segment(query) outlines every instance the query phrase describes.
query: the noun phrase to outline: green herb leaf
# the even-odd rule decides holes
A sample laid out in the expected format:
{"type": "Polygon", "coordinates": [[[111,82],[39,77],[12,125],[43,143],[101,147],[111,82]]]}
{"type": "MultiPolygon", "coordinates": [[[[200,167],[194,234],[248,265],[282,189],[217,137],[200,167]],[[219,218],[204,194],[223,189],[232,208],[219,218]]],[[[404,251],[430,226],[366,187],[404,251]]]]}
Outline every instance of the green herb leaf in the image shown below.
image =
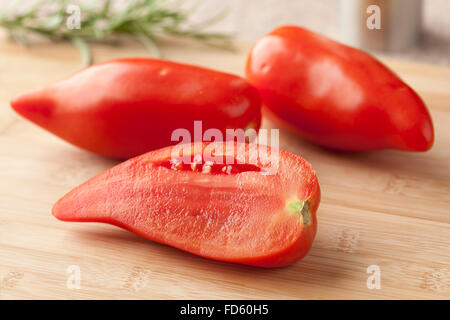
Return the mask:
{"type": "Polygon", "coordinates": [[[81,29],[70,30],[65,23],[68,16],[66,12],[68,0],[41,0],[35,5],[24,11],[20,8],[15,8],[10,12],[0,15],[0,26],[6,28],[16,41],[24,42],[27,33],[38,33],[54,41],[72,41],[81,53],[84,63],[92,63],[92,59],[87,42],[93,42],[112,43],[111,35],[123,34],[133,36],[140,40],[153,56],[159,56],[159,51],[154,40],[163,35],[171,35],[192,38],[221,48],[232,49],[230,34],[207,32],[202,30],[224,18],[225,11],[201,23],[193,25],[188,22],[189,15],[193,9],[184,12],[179,6],[169,6],[169,0],[128,0],[126,5],[117,10],[115,4],[123,4],[123,1],[113,0],[105,0],[102,6],[85,5],[80,7],[81,11],[81,29]]]}

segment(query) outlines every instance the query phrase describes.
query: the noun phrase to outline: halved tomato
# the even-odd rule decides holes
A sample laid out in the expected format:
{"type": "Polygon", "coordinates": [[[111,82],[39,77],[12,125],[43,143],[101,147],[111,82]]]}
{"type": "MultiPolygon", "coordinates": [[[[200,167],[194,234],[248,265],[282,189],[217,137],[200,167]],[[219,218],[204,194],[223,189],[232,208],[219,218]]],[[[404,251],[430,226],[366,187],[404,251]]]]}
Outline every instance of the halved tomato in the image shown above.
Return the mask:
{"type": "Polygon", "coordinates": [[[146,238],[208,258],[263,267],[276,267],[288,265],[302,258],[311,247],[317,228],[316,212],[320,197],[320,191],[316,175],[310,164],[300,157],[285,151],[255,144],[239,143],[222,143],[218,142],[206,143],[185,144],[181,150],[178,145],[153,151],[129,160],[110,169],[89,180],[71,191],[56,203],[53,209],[53,215],[60,220],[84,222],[104,222],[124,228],[146,238]]]}

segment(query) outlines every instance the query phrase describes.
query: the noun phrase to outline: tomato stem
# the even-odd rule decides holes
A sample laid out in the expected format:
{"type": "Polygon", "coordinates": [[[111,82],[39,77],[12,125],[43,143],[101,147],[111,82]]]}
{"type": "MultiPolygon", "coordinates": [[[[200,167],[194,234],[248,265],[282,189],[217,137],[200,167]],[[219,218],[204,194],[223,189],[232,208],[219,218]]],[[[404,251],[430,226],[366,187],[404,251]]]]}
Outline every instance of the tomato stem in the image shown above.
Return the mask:
{"type": "Polygon", "coordinates": [[[297,199],[295,200],[289,201],[286,206],[287,210],[294,213],[298,213],[302,216],[304,225],[305,224],[310,224],[311,220],[310,221],[309,208],[309,201],[302,201],[297,199]]]}

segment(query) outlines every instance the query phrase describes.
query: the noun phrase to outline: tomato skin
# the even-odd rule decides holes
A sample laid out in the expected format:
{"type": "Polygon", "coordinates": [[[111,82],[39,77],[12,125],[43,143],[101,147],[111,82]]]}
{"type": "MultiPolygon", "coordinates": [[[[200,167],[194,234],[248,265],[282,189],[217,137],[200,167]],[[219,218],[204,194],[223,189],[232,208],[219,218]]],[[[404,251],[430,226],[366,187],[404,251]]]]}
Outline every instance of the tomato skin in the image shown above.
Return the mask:
{"type": "Polygon", "coordinates": [[[397,149],[413,151],[425,151],[430,149],[434,140],[434,132],[431,117],[424,103],[415,92],[384,65],[366,53],[344,45],[302,28],[293,26],[283,26],[274,30],[259,40],[253,47],[249,55],[246,68],[246,78],[259,89],[265,108],[264,113],[278,121],[285,123],[287,127],[304,138],[322,146],[342,151],[365,151],[381,149],[397,149]]]}
{"type": "Polygon", "coordinates": [[[194,120],[202,120],[202,132],[210,128],[217,128],[225,135],[226,128],[245,128],[249,126],[258,131],[261,119],[261,103],[258,91],[243,78],[233,75],[198,67],[160,60],[137,59],[119,59],[96,65],[83,70],[63,81],[19,96],[11,101],[11,105],[18,113],[38,125],[71,143],[87,150],[106,156],[123,159],[129,158],[151,150],[178,143],[170,140],[173,130],[180,128],[188,129],[193,140],[194,120]]]}
{"type": "MultiPolygon", "coordinates": [[[[96,176],[69,192],[54,205],[52,212],[55,217],[63,221],[108,223],[131,231],[145,238],[211,259],[269,268],[289,265],[304,257],[310,249],[317,230],[316,212],[320,201],[320,190],[316,175],[310,164],[296,155],[279,149],[279,166],[277,172],[271,175],[265,175],[253,170],[229,175],[197,172],[186,170],[178,171],[159,164],[171,158],[174,146],[169,146],[128,160],[96,176]],[[308,204],[306,216],[301,212],[287,210],[286,206],[293,198],[308,204]]],[[[191,150],[203,150],[218,143],[191,143],[191,150]]],[[[250,150],[259,150],[259,145],[235,143],[235,149],[245,145],[245,155],[249,155],[250,150]]],[[[264,169],[268,161],[258,161],[257,166],[264,169]]]]}

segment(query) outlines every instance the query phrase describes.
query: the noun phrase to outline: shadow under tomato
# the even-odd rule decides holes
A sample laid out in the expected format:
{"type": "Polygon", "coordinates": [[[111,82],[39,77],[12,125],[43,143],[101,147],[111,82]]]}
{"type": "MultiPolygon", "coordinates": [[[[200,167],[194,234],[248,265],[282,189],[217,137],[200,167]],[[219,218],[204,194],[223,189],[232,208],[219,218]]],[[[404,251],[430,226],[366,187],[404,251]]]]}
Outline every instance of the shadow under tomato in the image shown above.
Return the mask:
{"type": "MultiPolygon", "coordinates": [[[[244,265],[213,260],[194,255],[175,248],[147,240],[132,233],[112,226],[106,227],[102,226],[98,231],[91,227],[83,230],[79,230],[70,233],[70,241],[77,243],[81,246],[90,246],[96,247],[96,243],[100,243],[102,247],[107,242],[109,249],[113,249],[114,254],[120,252],[122,260],[128,261],[133,265],[137,265],[162,273],[169,273],[179,275],[181,279],[192,279],[217,285],[218,290],[224,287],[239,291],[243,298],[253,296],[279,298],[318,298],[313,295],[305,297],[305,288],[323,283],[332,286],[340,281],[341,277],[345,272],[341,266],[334,268],[332,258],[322,255],[328,251],[313,247],[310,252],[303,260],[286,267],[267,269],[244,265]],[[300,287],[302,292],[297,293],[300,287]]],[[[178,284],[183,287],[182,280],[178,284]]],[[[101,253],[103,257],[106,253],[101,253]]]]}
{"type": "MultiPolygon", "coordinates": [[[[344,165],[370,169],[381,170],[388,172],[393,172],[400,174],[410,175],[428,178],[437,178],[442,177],[442,172],[450,172],[450,163],[444,159],[439,159],[436,142],[431,151],[425,152],[415,152],[396,150],[380,150],[363,152],[341,151],[324,148],[301,138],[295,134],[286,129],[280,129],[280,148],[299,155],[312,164],[315,169],[325,164],[332,165],[334,164],[339,165],[344,164],[344,165]]],[[[265,127],[270,129],[273,124],[269,121],[265,121],[265,127]]]]}

